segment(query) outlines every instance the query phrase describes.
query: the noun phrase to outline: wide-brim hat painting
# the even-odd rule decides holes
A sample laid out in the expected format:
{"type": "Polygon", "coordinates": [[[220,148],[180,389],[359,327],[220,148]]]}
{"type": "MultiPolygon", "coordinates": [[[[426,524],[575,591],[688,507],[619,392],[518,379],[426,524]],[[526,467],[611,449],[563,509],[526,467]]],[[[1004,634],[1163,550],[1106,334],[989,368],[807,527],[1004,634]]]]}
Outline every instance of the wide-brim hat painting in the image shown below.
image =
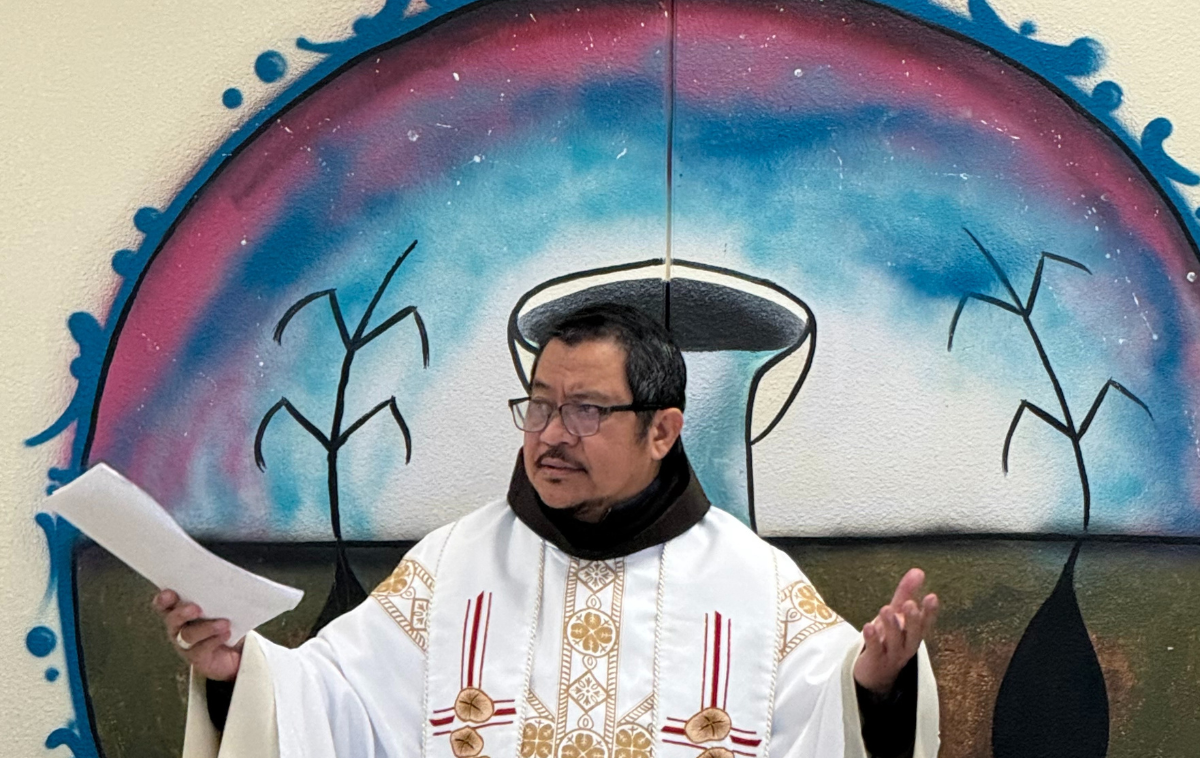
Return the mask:
{"type": "Polygon", "coordinates": [[[774,429],[795,399],[811,365],[817,329],[813,314],[797,296],[768,281],[715,266],[678,260],[648,260],[575,273],[539,284],[518,300],[509,319],[509,344],[522,384],[528,389],[534,360],[555,322],[577,309],[601,303],[616,303],[637,308],[663,324],[684,353],[691,356],[689,383],[690,416],[698,421],[687,428],[687,439],[702,451],[716,447],[734,451],[714,456],[725,469],[703,471],[722,492],[721,506],[754,524],[751,447],[774,429]],[[733,376],[727,371],[702,371],[713,362],[693,356],[697,353],[754,353],[758,359],[746,364],[742,376],[733,376]],[[712,406],[744,410],[741,416],[727,411],[719,414],[726,424],[712,423],[712,406]],[[720,487],[730,478],[743,478],[745,489],[720,487]],[[745,461],[735,458],[740,449],[745,461]]]}

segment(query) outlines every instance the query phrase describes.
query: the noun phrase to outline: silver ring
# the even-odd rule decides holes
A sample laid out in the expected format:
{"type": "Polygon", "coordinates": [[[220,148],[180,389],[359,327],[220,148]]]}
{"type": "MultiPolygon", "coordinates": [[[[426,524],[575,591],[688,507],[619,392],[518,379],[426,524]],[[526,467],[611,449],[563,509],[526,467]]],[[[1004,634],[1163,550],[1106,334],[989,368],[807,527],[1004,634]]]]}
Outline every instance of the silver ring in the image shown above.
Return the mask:
{"type": "Polygon", "coordinates": [[[181,650],[186,651],[190,650],[194,645],[185,641],[182,636],[182,628],[176,635],[174,639],[175,643],[181,650]]]}

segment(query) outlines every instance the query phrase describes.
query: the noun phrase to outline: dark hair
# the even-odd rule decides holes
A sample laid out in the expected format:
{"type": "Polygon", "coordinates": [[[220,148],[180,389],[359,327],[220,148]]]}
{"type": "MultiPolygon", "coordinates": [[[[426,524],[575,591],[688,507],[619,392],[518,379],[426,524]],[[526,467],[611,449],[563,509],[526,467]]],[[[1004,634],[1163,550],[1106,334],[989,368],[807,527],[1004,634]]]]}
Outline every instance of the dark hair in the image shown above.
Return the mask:
{"type": "MultiPolygon", "coordinates": [[[[632,403],[684,410],[687,370],[681,351],[666,329],[657,321],[636,308],[615,303],[598,303],[581,307],[558,319],[544,334],[537,357],[551,340],[558,339],[570,346],[593,340],[613,339],[625,352],[625,374],[632,396],[632,403]]],[[[638,411],[642,432],[648,429],[655,411],[638,411]]],[[[536,359],[532,370],[536,373],[536,359]]]]}

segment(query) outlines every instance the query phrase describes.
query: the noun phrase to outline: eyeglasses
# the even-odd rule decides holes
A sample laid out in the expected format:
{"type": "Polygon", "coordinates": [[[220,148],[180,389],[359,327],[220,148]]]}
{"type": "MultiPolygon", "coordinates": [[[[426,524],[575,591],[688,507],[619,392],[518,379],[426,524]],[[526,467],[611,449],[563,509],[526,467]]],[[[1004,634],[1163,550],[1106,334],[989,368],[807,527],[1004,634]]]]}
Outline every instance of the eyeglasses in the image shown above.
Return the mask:
{"type": "Polygon", "coordinates": [[[555,413],[560,414],[564,428],[570,434],[577,437],[591,436],[598,433],[602,419],[615,412],[661,410],[668,406],[634,404],[603,406],[586,403],[566,403],[558,405],[550,401],[525,397],[510,400],[509,405],[516,428],[526,432],[541,432],[548,426],[555,413]]]}

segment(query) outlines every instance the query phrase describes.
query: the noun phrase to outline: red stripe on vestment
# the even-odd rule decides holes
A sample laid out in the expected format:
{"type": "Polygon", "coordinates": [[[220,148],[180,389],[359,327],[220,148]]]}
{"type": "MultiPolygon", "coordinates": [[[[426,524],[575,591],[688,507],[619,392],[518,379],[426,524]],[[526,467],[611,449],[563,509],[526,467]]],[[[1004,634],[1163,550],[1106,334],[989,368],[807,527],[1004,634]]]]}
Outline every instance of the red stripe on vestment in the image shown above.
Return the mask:
{"type": "Polygon", "coordinates": [[[725,681],[722,708],[727,710],[729,684],[731,673],[732,651],[731,653],[732,630],[732,619],[727,620],[726,649],[726,662],[725,681]]]}
{"type": "Polygon", "coordinates": [[[702,682],[700,690],[700,710],[704,710],[704,697],[707,686],[709,637],[709,615],[705,614],[705,619],[704,644],[704,653],[702,671],[702,682]]]}
{"type": "Polygon", "coordinates": [[[471,605],[469,599],[467,602],[464,618],[460,650],[460,690],[466,686],[465,682],[466,660],[467,630],[470,617],[471,605]]]}
{"type": "Polygon", "coordinates": [[[714,628],[713,674],[711,688],[711,707],[717,707],[718,684],[720,676],[721,662],[721,650],[722,618],[720,612],[714,612],[715,621],[714,628]]]}
{"type": "Polygon", "coordinates": [[[761,743],[761,739],[755,739],[753,740],[731,735],[730,740],[736,744],[752,747],[756,747],[761,743]]]}
{"type": "Polygon", "coordinates": [[[490,615],[492,600],[492,594],[488,592],[487,603],[487,614],[484,626],[482,649],[480,656],[479,673],[479,687],[483,688],[483,681],[484,663],[486,652],[486,645],[488,637],[488,633],[490,628],[490,615]]]}
{"type": "Polygon", "coordinates": [[[481,620],[482,603],[484,594],[482,591],[475,601],[475,606],[474,619],[472,627],[471,640],[468,659],[467,678],[467,687],[474,687],[474,671],[476,652],[481,620]]]}

